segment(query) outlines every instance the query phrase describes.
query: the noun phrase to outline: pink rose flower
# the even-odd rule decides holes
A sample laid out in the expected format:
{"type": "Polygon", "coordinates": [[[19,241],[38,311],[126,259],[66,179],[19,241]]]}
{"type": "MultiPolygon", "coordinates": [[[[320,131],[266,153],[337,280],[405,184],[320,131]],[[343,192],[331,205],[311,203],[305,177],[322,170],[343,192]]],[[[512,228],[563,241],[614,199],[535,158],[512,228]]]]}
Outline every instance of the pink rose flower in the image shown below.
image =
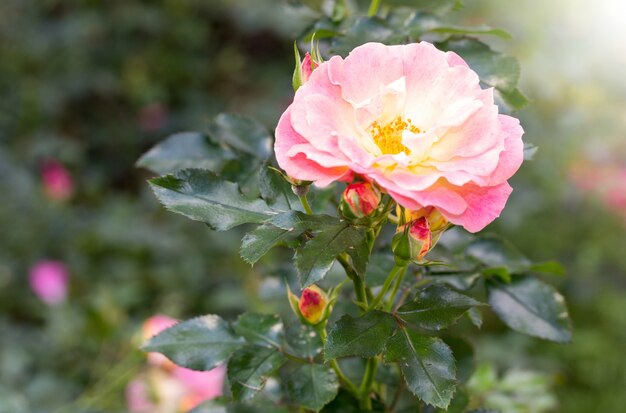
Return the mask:
{"type": "Polygon", "coordinates": [[[50,199],[62,201],[68,199],[73,195],[74,189],[74,182],[69,172],[62,164],[55,160],[48,160],[43,163],[41,171],[41,175],[44,192],[50,199]]]}
{"type": "Polygon", "coordinates": [[[433,206],[448,220],[473,232],[479,231],[499,216],[512,190],[507,181],[519,168],[523,159],[522,129],[517,119],[499,114],[494,102],[493,89],[481,89],[478,77],[457,54],[440,51],[427,42],[400,46],[387,46],[376,43],[368,43],[353,50],[346,59],[336,56],[321,64],[312,72],[308,81],[297,90],[293,102],[280,118],[276,131],[275,153],[279,164],[292,178],[313,181],[319,186],[324,186],[355,173],[375,182],[401,205],[412,210],[433,206]]]}
{"type": "Polygon", "coordinates": [[[36,263],[30,270],[29,281],[32,290],[42,301],[50,305],[56,305],[64,302],[66,298],[69,279],[68,271],[63,262],[47,260],[36,263]]]}

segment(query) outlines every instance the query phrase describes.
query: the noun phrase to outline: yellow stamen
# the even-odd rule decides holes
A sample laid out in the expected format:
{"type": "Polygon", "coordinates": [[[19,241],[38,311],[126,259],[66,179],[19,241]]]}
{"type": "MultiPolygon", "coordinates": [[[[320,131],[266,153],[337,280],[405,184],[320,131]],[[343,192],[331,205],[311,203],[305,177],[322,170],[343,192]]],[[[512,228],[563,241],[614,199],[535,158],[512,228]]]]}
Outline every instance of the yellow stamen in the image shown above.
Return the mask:
{"type": "Polygon", "coordinates": [[[413,125],[410,118],[405,121],[401,116],[397,116],[394,120],[384,126],[375,121],[370,129],[370,133],[375,143],[380,149],[383,154],[397,154],[408,150],[402,143],[402,134],[405,129],[413,133],[419,133],[420,129],[413,125]]]}

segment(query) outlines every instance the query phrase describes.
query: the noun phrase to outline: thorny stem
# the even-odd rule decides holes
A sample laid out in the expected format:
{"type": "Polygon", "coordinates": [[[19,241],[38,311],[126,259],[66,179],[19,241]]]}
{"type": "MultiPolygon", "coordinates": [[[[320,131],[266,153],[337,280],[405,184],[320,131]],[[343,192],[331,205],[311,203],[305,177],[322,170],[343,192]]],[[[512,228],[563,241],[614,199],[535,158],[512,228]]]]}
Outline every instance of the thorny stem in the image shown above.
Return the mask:
{"type": "Polygon", "coordinates": [[[308,215],[312,215],[314,213],[313,212],[306,196],[307,195],[302,195],[298,197],[305,211],[308,215]]]}

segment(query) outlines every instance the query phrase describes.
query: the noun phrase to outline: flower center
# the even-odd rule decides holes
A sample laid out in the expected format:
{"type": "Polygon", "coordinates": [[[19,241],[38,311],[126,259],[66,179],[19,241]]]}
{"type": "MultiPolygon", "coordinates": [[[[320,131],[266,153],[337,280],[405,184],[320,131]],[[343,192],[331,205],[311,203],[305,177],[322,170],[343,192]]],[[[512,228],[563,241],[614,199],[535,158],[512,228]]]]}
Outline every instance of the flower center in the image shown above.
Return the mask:
{"type": "Polygon", "coordinates": [[[407,130],[413,133],[419,133],[420,129],[411,124],[411,119],[404,120],[401,116],[397,116],[395,119],[383,126],[381,126],[376,120],[372,126],[370,132],[374,142],[380,149],[383,154],[396,154],[409,150],[402,143],[402,135],[403,131],[407,130]]]}

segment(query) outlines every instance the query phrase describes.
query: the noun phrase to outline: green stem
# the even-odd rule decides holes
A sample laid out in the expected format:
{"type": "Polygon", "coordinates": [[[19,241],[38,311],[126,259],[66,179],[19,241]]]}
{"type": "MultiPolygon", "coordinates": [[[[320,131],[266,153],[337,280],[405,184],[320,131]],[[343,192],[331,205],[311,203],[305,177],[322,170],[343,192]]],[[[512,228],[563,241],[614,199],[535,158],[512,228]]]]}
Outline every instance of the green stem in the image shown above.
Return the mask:
{"type": "Polygon", "coordinates": [[[299,196],[300,201],[304,209],[307,214],[312,215],[313,213],[313,212],[306,196],[307,195],[303,195],[299,196]]]}
{"type": "Polygon", "coordinates": [[[380,302],[388,291],[391,286],[393,282],[401,271],[402,271],[407,267],[401,267],[395,264],[387,277],[384,283],[382,288],[368,308],[368,310],[374,309],[380,302]]]}
{"type": "Polygon", "coordinates": [[[357,298],[359,305],[362,309],[366,309],[368,305],[367,293],[363,282],[359,276],[352,267],[348,261],[346,254],[340,254],[337,258],[340,263],[343,267],[346,272],[347,276],[352,280],[355,290],[357,298]]]}
{"type": "Polygon", "coordinates": [[[378,11],[381,1],[382,0],[372,0],[369,7],[368,12],[368,17],[372,17],[376,15],[378,11]]]}
{"type": "MultiPolygon", "coordinates": [[[[335,358],[329,361],[330,365],[333,369],[341,382],[345,385],[347,389],[357,397],[360,395],[359,390],[353,382],[344,374],[335,358]]],[[[325,343],[327,338],[327,334],[325,324],[327,323],[323,323],[316,326],[316,329],[321,338],[323,343],[325,343]]]]}
{"type": "Polygon", "coordinates": [[[366,368],[361,385],[359,390],[361,395],[360,404],[361,409],[368,411],[372,410],[370,394],[371,387],[373,383],[375,374],[377,369],[377,358],[372,358],[367,360],[366,368]]]}
{"type": "Polygon", "coordinates": [[[400,285],[401,285],[403,280],[406,273],[406,267],[403,267],[402,270],[397,278],[391,293],[389,297],[389,300],[386,307],[387,311],[390,311],[393,305],[394,299],[395,298],[400,285]]]}

